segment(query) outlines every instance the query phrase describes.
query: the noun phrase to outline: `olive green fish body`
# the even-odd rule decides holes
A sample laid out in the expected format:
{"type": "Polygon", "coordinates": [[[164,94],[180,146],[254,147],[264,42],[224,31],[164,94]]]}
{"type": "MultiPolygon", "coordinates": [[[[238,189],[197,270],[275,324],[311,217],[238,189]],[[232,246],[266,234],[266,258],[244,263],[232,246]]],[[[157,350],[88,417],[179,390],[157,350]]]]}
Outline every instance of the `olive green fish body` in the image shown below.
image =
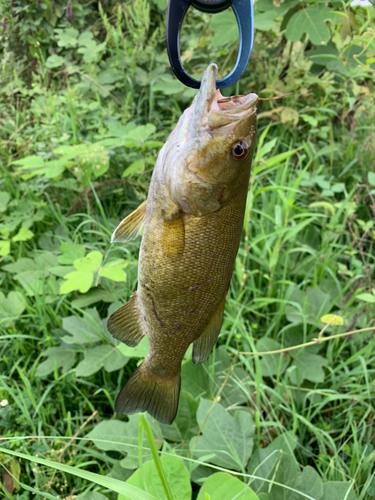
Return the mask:
{"type": "Polygon", "coordinates": [[[190,108],[185,111],[160,153],[154,169],[147,200],[123,221],[114,232],[113,241],[127,241],[139,234],[140,228],[144,227],[139,257],[138,289],[131,300],[111,316],[108,327],[113,336],[131,346],[135,346],[148,334],[149,348],[147,356],[121,391],[116,402],[116,411],[129,414],[139,411],[147,411],[161,422],[171,423],[175,417],[178,406],[181,364],[189,345],[193,342],[193,362],[199,363],[207,359],[219,334],[223,316],[225,299],[241,237],[251,164],[256,134],[256,94],[223,99],[215,87],[217,67],[210,64],[203,77],[201,87],[190,108]]]}

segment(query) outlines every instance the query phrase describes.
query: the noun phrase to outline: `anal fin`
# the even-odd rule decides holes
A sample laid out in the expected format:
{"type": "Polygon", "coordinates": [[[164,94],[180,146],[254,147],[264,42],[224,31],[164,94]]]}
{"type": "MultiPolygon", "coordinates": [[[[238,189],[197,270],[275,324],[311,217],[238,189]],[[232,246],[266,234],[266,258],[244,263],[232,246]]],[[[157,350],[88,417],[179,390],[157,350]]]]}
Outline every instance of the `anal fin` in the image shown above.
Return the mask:
{"type": "Polygon", "coordinates": [[[112,235],[111,242],[124,242],[133,240],[139,235],[144,223],[146,215],[146,199],[137,209],[130,214],[119,224],[115,230],[112,235]]]}
{"type": "Polygon", "coordinates": [[[216,342],[219,335],[222,323],[226,297],[222,301],[207,325],[201,334],[198,338],[193,344],[193,354],[192,358],[194,363],[197,364],[204,362],[209,356],[213,347],[216,342]]]}
{"type": "Polygon", "coordinates": [[[134,292],[130,300],[114,313],[109,318],[107,326],[109,331],[113,337],[131,347],[137,346],[146,334],[141,318],[141,314],[138,302],[137,292],[134,292]]]}

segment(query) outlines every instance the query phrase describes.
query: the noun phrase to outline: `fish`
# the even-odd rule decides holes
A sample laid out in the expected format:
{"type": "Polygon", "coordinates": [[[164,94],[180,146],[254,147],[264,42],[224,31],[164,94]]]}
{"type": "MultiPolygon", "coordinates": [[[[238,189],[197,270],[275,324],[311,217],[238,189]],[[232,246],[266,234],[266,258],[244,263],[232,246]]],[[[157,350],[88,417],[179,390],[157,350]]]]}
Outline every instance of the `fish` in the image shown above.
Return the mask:
{"type": "Polygon", "coordinates": [[[188,348],[193,342],[192,359],[195,364],[203,363],[208,357],[219,335],[223,319],[225,302],[241,237],[253,153],[256,140],[256,104],[259,97],[253,93],[243,96],[223,97],[216,87],[218,67],[211,63],[204,72],[199,90],[190,107],[184,111],[175,128],[160,151],[152,175],[147,200],[121,222],[112,234],[112,242],[124,242],[133,240],[143,231],[139,254],[138,279],[137,289],[126,304],[112,314],[108,321],[108,329],[114,338],[134,348],[147,334],[149,342],[148,354],[119,393],[115,405],[116,413],[132,414],[145,411],[162,423],[171,424],[176,417],[181,383],[181,364],[188,348]]]}

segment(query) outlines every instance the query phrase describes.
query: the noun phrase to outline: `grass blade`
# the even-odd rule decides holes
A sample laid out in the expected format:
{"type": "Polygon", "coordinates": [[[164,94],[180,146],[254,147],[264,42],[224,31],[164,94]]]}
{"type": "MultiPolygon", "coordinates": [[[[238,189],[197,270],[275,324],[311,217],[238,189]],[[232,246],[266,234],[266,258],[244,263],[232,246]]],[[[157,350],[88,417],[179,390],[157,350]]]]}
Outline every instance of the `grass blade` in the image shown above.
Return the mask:
{"type": "Polygon", "coordinates": [[[74,475],[92,482],[116,492],[128,496],[134,500],[157,500],[154,496],[134,486],[125,483],[119,480],[103,476],[87,471],[46,459],[38,458],[11,450],[0,447],[0,452],[28,460],[32,462],[59,470],[59,471],[74,475]]]}

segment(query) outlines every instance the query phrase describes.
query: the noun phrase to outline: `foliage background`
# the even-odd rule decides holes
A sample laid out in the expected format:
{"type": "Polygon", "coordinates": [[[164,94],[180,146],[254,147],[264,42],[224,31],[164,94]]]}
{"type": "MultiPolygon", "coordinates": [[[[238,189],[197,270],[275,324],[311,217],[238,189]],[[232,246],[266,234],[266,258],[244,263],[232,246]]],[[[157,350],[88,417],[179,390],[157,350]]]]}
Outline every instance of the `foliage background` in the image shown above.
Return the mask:
{"type": "MultiPolygon", "coordinates": [[[[374,97],[375,41],[374,7],[351,7],[346,1],[257,0],[255,7],[256,36],[252,58],[244,77],[226,95],[256,92],[264,98],[292,92],[284,99],[259,104],[259,132],[244,224],[244,231],[227,302],[222,330],[216,350],[204,365],[193,366],[189,352],[183,366],[180,409],[175,425],[168,427],[149,419],[174,499],[258,499],[369,500],[375,498],[374,442],[375,340],[371,331],[279,355],[256,357],[240,355],[230,373],[231,356],[239,351],[270,351],[315,339],[323,326],[322,315],[337,314],[344,324],[327,328],[326,335],[373,327],[375,314],[374,255],[375,176],[374,97]]],[[[118,344],[106,331],[106,319],[136,288],[139,240],[126,245],[110,245],[110,236],[117,223],[145,199],[158,151],[196,92],[184,87],[172,77],[165,48],[165,0],[93,0],[0,0],[1,32],[0,145],[0,329],[0,429],[3,447],[75,467],[76,475],[1,454],[3,497],[26,500],[33,497],[105,500],[118,497],[113,484],[97,478],[124,480],[161,499],[166,498],[146,440],[139,436],[139,416],[113,416],[114,398],[148,348],[144,343],[134,350],[118,344]],[[87,479],[84,470],[99,474],[87,479]]],[[[190,10],[181,35],[182,58],[187,69],[198,78],[210,61],[218,63],[221,77],[233,67],[239,37],[233,15],[227,12],[213,16],[190,10]]]]}

